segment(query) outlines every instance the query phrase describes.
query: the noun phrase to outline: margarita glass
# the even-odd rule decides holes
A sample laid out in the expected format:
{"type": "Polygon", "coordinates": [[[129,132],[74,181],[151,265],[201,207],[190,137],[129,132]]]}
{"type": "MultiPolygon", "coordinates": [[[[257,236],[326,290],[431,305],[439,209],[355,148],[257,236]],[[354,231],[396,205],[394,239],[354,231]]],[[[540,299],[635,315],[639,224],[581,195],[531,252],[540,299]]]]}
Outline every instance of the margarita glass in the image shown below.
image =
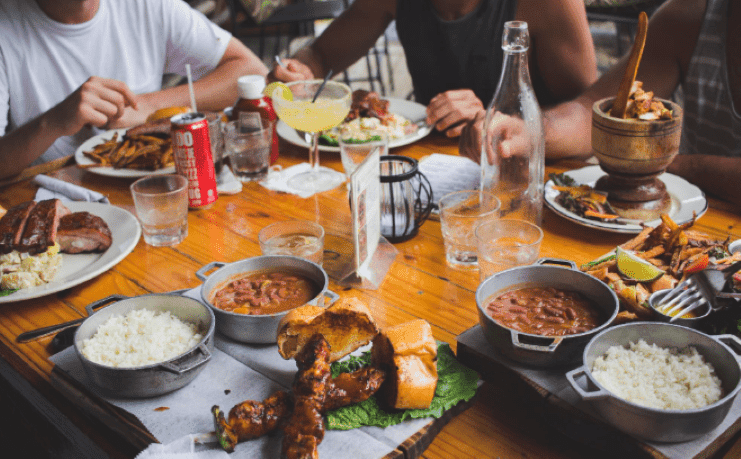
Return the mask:
{"type": "Polygon", "coordinates": [[[352,91],[346,84],[328,80],[315,101],[312,101],[324,80],[310,80],[286,83],[293,98],[289,101],[286,93],[277,89],[273,91],[272,98],[275,110],[279,118],[289,126],[297,130],[311,133],[312,139],[309,151],[309,160],[312,170],[295,175],[288,181],[288,185],[293,188],[304,191],[320,192],[332,189],[344,182],[344,175],[330,170],[323,170],[319,167],[318,138],[320,132],[330,129],[340,124],[345,118],[349,112],[352,99],[352,91]]]}

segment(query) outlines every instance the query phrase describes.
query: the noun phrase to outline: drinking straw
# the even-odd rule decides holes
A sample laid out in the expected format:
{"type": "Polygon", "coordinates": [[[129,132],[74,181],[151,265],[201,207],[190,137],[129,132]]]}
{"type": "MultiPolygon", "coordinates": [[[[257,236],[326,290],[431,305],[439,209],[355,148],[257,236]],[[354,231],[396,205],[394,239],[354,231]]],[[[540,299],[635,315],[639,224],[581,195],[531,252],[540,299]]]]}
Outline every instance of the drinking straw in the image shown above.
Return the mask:
{"type": "Polygon", "coordinates": [[[193,83],[190,64],[186,64],[186,69],[188,86],[190,95],[191,103],[191,108],[193,112],[197,112],[196,100],[193,87],[193,83]]]}
{"type": "Polygon", "coordinates": [[[283,63],[279,55],[275,55],[275,61],[280,67],[284,67],[283,63]]]}
{"type": "Polygon", "coordinates": [[[312,100],[312,103],[314,103],[324,88],[328,80],[332,75],[334,70],[330,69],[326,76],[325,76],[323,81],[319,88],[318,89],[312,100]]]}

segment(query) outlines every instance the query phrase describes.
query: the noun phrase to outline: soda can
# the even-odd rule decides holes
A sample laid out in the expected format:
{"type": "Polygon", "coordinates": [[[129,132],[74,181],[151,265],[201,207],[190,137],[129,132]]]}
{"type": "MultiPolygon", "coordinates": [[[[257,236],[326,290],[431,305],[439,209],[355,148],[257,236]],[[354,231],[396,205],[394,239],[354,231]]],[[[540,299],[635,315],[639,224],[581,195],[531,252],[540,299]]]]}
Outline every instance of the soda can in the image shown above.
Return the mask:
{"type": "Polygon", "coordinates": [[[189,180],[188,188],[189,208],[194,209],[207,209],[218,199],[216,178],[210,143],[207,118],[201,113],[187,113],[173,116],[171,120],[171,131],[173,152],[177,173],[184,176],[189,180]]]}

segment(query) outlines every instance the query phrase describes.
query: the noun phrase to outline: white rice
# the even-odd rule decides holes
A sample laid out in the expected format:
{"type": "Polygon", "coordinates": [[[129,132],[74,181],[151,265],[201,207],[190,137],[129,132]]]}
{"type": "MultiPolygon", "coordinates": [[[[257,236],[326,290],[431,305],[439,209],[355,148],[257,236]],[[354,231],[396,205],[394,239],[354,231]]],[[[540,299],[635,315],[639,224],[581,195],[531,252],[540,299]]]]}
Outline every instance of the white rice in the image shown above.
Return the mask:
{"type": "Polygon", "coordinates": [[[88,360],[103,365],[114,367],[135,367],[163,362],[184,353],[197,345],[202,338],[193,324],[183,322],[168,311],[160,313],[145,309],[138,309],[130,312],[123,316],[113,316],[99,326],[96,332],[91,338],[83,340],[81,344],[81,352],[88,360]]]}
{"type": "Polygon", "coordinates": [[[602,385],[616,396],[633,403],[651,408],[681,410],[697,409],[714,403],[722,397],[721,381],[716,375],[713,367],[691,346],[680,351],[660,347],[654,344],[649,345],[642,339],[635,343],[631,342],[628,348],[621,346],[614,346],[608,349],[606,354],[596,359],[591,370],[593,377],[602,385]]]}

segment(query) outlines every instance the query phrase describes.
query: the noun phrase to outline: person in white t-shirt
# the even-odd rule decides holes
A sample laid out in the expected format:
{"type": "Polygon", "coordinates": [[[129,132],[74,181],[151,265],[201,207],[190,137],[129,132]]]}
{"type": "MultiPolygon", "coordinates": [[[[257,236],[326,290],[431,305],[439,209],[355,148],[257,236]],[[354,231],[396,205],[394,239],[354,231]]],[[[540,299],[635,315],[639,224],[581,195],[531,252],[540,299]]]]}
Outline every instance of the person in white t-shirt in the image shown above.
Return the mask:
{"type": "Polygon", "coordinates": [[[186,64],[191,66],[198,110],[220,110],[237,100],[237,77],[247,74],[267,75],[268,70],[258,57],[239,41],[181,0],[0,0],[0,178],[12,176],[28,166],[72,154],[83,141],[103,130],[140,124],[157,109],[173,106],[190,106],[190,98],[187,85],[162,89],[163,75],[167,73],[186,75],[186,64]]]}

